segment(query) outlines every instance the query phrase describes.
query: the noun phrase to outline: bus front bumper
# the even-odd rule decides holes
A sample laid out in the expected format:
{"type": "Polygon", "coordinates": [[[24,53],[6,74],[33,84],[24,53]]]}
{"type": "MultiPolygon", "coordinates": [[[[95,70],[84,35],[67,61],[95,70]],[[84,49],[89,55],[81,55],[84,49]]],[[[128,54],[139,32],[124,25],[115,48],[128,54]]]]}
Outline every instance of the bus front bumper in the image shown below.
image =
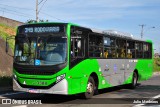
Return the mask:
{"type": "Polygon", "coordinates": [[[22,91],[32,93],[44,93],[55,94],[68,95],[68,83],[66,79],[64,79],[59,82],[52,87],[48,89],[38,89],[24,88],[19,85],[17,81],[13,78],[13,90],[16,91],[22,91]]]}

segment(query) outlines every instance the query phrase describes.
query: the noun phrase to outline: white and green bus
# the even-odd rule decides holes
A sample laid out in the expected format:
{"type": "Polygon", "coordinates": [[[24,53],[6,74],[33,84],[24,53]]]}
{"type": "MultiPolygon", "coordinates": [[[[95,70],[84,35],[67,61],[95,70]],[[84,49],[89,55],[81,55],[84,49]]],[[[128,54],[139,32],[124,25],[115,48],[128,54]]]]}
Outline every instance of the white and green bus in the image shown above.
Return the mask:
{"type": "Polygon", "coordinates": [[[60,94],[65,95],[82,94],[86,98],[90,98],[100,89],[111,87],[115,86],[128,84],[131,88],[135,88],[137,84],[137,81],[147,80],[152,76],[153,66],[153,53],[152,42],[149,40],[139,40],[125,34],[119,32],[113,31],[106,31],[100,32],[92,29],[79,26],[74,24],[68,23],[37,23],[33,24],[29,24],[23,25],[18,27],[17,32],[15,39],[14,64],[13,62],[13,89],[17,91],[23,91],[33,93],[41,93],[60,94]]]}

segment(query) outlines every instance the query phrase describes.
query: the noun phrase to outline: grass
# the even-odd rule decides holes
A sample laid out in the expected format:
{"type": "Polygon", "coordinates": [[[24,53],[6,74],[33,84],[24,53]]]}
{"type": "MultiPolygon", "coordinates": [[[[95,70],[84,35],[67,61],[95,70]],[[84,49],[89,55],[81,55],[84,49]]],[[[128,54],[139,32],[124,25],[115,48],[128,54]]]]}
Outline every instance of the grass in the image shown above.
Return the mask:
{"type": "Polygon", "coordinates": [[[154,73],[156,71],[160,72],[160,58],[154,58],[154,65],[153,63],[154,73]]]}
{"type": "MultiPolygon", "coordinates": [[[[6,41],[6,38],[12,36],[14,37],[16,33],[16,28],[11,27],[4,24],[0,24],[0,36],[2,39],[6,41]]],[[[14,39],[10,39],[8,42],[10,47],[12,50],[13,53],[14,47],[15,40],[14,39]]]]}

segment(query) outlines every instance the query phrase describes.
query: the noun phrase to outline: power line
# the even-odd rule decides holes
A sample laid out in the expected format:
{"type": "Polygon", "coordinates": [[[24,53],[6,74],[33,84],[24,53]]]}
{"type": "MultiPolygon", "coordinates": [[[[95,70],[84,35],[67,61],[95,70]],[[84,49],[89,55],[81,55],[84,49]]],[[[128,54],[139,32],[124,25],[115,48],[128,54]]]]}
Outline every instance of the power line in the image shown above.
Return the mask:
{"type": "Polygon", "coordinates": [[[47,0],[45,0],[45,1],[44,0],[41,0],[39,3],[38,0],[36,0],[36,20],[38,22],[39,19],[38,18],[39,13],[43,6],[43,7],[47,0]],[[43,2],[42,6],[40,7],[40,9],[38,9],[38,6],[43,2]],[[43,1],[44,1],[44,2],[43,1]]]}
{"type": "Polygon", "coordinates": [[[8,9],[0,7],[0,9],[3,9],[7,11],[10,11],[21,14],[22,15],[31,16],[33,15],[28,14],[24,14],[24,13],[13,10],[8,9]]]}
{"type": "MultiPolygon", "coordinates": [[[[30,10],[31,11],[37,11],[34,9],[25,8],[12,6],[10,5],[0,4],[1,6],[5,6],[18,9],[30,10]]],[[[55,19],[61,21],[66,22],[68,22],[64,20],[51,15],[42,11],[39,11],[39,13],[43,14],[55,19]]],[[[30,18],[27,16],[34,16],[32,15],[25,14],[23,13],[23,16],[30,18]]],[[[39,3],[43,2],[43,0],[41,0],[39,3]]],[[[20,13],[16,11],[16,13],[14,14],[20,13]]],[[[1,7],[1,8],[6,9],[6,8],[1,7]]],[[[46,2],[48,0],[44,1],[46,2]]],[[[10,13],[12,12],[7,12],[10,13]]],[[[21,16],[22,16],[22,15],[18,15],[21,16]]],[[[3,11],[2,9],[1,11],[3,11]]],[[[22,13],[21,12],[21,14],[22,14],[22,13]]]]}
{"type": "Polygon", "coordinates": [[[42,5],[39,10],[38,12],[38,14],[46,2],[47,0],[42,4],[42,5]]]}
{"type": "Polygon", "coordinates": [[[42,0],[38,3],[38,5],[42,3],[44,1],[42,0]]]}
{"type": "Polygon", "coordinates": [[[28,16],[15,13],[14,13],[10,11],[1,10],[0,8],[0,11],[8,13],[19,16],[26,17],[24,18],[28,17],[29,18],[28,16]]]}
{"type": "Polygon", "coordinates": [[[21,9],[29,10],[33,10],[34,9],[25,8],[12,6],[3,4],[0,4],[1,6],[5,6],[14,8],[21,9]]]}

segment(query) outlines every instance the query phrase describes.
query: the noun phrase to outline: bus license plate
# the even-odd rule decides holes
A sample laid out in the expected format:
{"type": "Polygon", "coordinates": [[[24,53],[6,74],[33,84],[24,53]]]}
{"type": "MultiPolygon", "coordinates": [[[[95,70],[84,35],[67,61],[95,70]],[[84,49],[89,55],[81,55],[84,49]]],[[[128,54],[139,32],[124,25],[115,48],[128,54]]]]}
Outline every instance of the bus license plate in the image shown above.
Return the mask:
{"type": "Polygon", "coordinates": [[[38,90],[34,89],[29,89],[28,92],[31,93],[38,93],[38,90]]]}

